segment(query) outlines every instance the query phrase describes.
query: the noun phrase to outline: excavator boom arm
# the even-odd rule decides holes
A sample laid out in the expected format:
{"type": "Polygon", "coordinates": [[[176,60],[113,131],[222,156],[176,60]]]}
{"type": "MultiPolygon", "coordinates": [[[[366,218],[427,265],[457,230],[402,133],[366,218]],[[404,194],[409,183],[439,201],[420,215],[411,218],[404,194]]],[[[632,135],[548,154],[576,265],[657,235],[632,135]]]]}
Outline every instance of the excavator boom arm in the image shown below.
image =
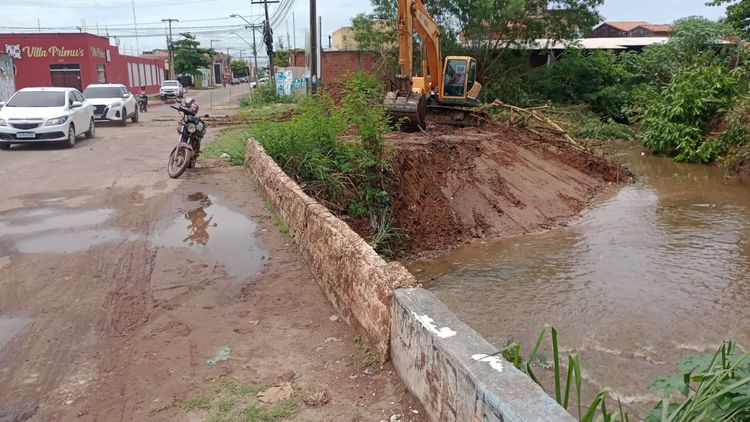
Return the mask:
{"type": "MultiPolygon", "coordinates": [[[[442,84],[440,41],[440,31],[437,24],[426,9],[421,0],[398,0],[398,23],[400,79],[405,80],[412,77],[413,67],[413,31],[416,31],[422,41],[427,60],[427,69],[430,79],[430,88],[434,89],[442,84]]],[[[427,74],[422,76],[427,79],[427,74]]]]}

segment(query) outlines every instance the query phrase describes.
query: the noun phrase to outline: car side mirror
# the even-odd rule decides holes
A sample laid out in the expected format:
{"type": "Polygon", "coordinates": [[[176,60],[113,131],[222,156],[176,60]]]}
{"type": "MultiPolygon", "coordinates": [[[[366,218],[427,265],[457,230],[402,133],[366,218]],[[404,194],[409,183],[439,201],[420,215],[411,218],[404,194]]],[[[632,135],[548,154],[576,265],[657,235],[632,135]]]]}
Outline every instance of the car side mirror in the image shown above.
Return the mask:
{"type": "Polygon", "coordinates": [[[4,101],[0,101],[0,107],[1,109],[4,105],[5,106],[6,103],[4,101]]]}
{"type": "Polygon", "coordinates": [[[83,103],[79,101],[73,101],[75,102],[71,103],[70,108],[79,108],[83,106],[83,103]]]}
{"type": "Polygon", "coordinates": [[[127,93],[125,94],[123,94],[122,97],[124,99],[130,98],[131,94],[127,93]]]}

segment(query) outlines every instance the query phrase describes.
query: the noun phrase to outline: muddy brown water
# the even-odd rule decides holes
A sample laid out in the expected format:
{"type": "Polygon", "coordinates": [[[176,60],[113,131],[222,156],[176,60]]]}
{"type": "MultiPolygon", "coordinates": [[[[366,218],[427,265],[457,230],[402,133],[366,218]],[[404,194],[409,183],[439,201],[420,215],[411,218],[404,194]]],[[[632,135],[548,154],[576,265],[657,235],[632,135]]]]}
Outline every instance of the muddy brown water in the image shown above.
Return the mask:
{"type": "Polygon", "coordinates": [[[217,197],[201,193],[194,193],[188,196],[188,204],[180,210],[166,228],[158,232],[152,241],[156,246],[185,247],[190,248],[200,254],[209,254],[224,264],[229,274],[239,279],[244,279],[258,273],[263,267],[263,252],[257,243],[255,233],[258,225],[245,215],[227,208],[217,197]]]}
{"type": "Polygon", "coordinates": [[[583,214],[580,220],[563,229],[540,234],[469,244],[432,261],[406,263],[410,270],[467,323],[496,345],[503,345],[510,339],[520,343],[528,354],[545,322],[558,328],[563,350],[579,352],[590,391],[606,386],[612,387],[633,414],[643,417],[661,394],[646,388],[652,378],[675,371],[680,358],[700,352],[713,353],[723,340],[733,338],[741,345],[750,346],[750,187],[716,167],[675,163],[670,160],[646,154],[636,145],[619,145],[608,152],[636,173],[636,180],[583,214]]]}

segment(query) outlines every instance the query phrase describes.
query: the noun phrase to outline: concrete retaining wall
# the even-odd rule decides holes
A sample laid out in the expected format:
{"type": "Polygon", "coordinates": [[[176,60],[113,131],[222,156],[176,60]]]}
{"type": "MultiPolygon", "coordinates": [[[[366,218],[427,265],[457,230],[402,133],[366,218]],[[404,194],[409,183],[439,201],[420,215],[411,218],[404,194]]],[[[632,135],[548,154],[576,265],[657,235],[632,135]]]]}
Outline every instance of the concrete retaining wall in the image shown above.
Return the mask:
{"type": "Polygon", "coordinates": [[[574,418],[559,405],[526,375],[500,357],[486,357],[499,350],[458,319],[444,304],[431,293],[421,288],[398,289],[394,296],[391,348],[391,359],[396,371],[411,391],[423,404],[432,420],[443,422],[461,421],[504,422],[550,421],[575,422],[574,418]]]}
{"type": "Polygon", "coordinates": [[[414,277],[399,263],[387,263],[358,235],[321,205],[304,193],[298,185],[287,176],[257,142],[251,139],[247,144],[246,167],[281,217],[324,293],[347,323],[364,336],[383,361],[391,359],[398,374],[411,391],[422,402],[432,421],[508,422],[545,421],[575,422],[573,418],[527,376],[499,357],[486,357],[498,350],[465,324],[431,293],[421,288],[403,288],[416,285],[414,277]]]}
{"type": "Polygon", "coordinates": [[[395,288],[416,285],[415,278],[398,262],[387,263],[356,233],[345,223],[336,217],[326,208],[305,194],[299,186],[285,174],[257,142],[250,139],[247,146],[246,166],[289,229],[289,232],[324,293],[345,321],[367,340],[382,361],[388,360],[392,295],[395,288]]]}

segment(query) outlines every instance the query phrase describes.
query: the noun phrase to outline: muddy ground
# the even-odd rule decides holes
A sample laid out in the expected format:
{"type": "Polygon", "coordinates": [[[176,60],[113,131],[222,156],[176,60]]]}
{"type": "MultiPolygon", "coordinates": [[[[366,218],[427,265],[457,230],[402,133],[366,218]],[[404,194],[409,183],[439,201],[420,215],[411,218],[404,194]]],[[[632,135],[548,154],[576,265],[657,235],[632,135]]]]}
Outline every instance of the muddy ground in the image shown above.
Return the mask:
{"type": "Polygon", "coordinates": [[[629,172],[607,158],[578,149],[561,138],[542,136],[513,125],[497,124],[476,128],[430,127],[427,133],[393,133],[388,137],[394,148],[391,160],[396,179],[391,192],[395,224],[409,235],[403,249],[405,253],[415,255],[436,253],[473,239],[489,237],[499,238],[550,229],[565,224],[591,202],[592,198],[609,186],[628,180],[629,172]]]}
{"type": "MultiPolygon", "coordinates": [[[[350,329],[337,318],[286,234],[280,233],[243,169],[205,161],[178,180],[167,179],[165,164],[175,138],[172,109],[154,106],[140,123],[123,128],[101,126],[94,140],[81,140],[74,149],[28,146],[0,152],[0,174],[3,180],[0,207],[0,421],[91,421],[208,420],[259,420],[277,417],[281,420],[376,421],[404,413],[404,420],[422,420],[423,414],[389,366],[380,367],[350,329]],[[281,385],[279,403],[261,404],[255,395],[275,385],[281,385]],[[225,361],[219,352],[225,347],[232,348],[225,361]],[[215,365],[208,364],[210,358],[219,358],[215,365]]],[[[236,98],[230,102],[228,89],[195,93],[204,113],[230,115],[236,98]]]]}

